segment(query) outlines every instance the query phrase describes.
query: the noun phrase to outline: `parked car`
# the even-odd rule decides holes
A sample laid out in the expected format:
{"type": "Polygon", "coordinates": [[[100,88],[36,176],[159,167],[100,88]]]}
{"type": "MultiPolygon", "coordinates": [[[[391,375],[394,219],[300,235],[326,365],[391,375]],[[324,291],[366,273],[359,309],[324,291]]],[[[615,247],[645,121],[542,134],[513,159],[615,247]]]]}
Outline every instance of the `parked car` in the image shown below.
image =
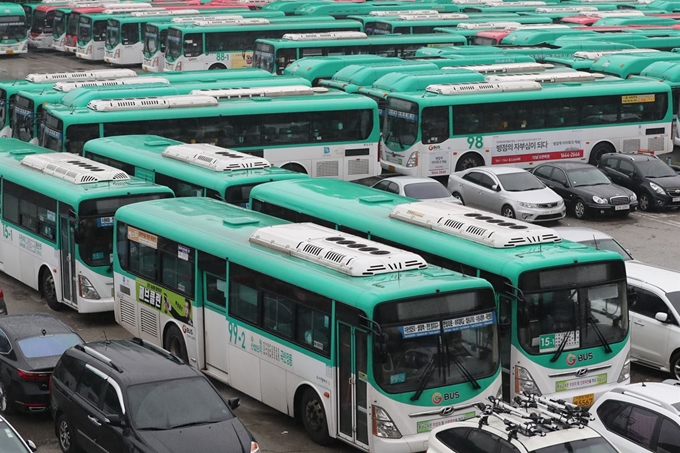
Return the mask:
{"type": "Polygon", "coordinates": [[[612,251],[617,253],[626,261],[630,261],[634,259],[629,250],[625,248],[611,236],[598,230],[582,227],[560,227],[553,228],[563,239],[591,246],[598,249],[612,251]]]}
{"type": "Polygon", "coordinates": [[[0,291],[0,315],[7,315],[8,313],[6,304],[4,300],[4,293],[1,289],[0,291]]]}
{"type": "Polygon", "coordinates": [[[668,269],[636,262],[627,262],[626,266],[628,287],[630,291],[635,291],[635,296],[629,305],[629,313],[631,329],[631,346],[630,355],[631,361],[670,373],[676,379],[680,379],[680,273],[668,269]]]}
{"type": "Polygon", "coordinates": [[[675,453],[680,451],[680,382],[673,380],[667,380],[663,382],[644,382],[618,387],[602,395],[590,410],[595,419],[589,424],[623,453],[675,453]]]}
{"type": "Polygon", "coordinates": [[[628,188],[637,194],[640,210],[645,211],[656,208],[680,207],[680,177],[675,170],[658,158],[649,154],[634,154],[608,153],[601,157],[598,166],[615,183],[628,188]]]}
{"type": "Polygon", "coordinates": [[[506,166],[481,166],[453,173],[449,176],[448,187],[453,196],[460,199],[465,205],[482,209],[528,222],[538,222],[559,220],[565,216],[565,207],[561,197],[547,187],[538,179],[525,170],[519,168],[506,166]]]}
{"type": "Polygon", "coordinates": [[[374,184],[372,187],[381,190],[421,200],[434,201],[444,201],[456,203],[460,203],[460,201],[452,196],[450,192],[447,191],[446,187],[436,180],[426,177],[397,176],[385,178],[374,184]]]}
{"type": "Polygon", "coordinates": [[[565,203],[576,218],[583,219],[596,214],[626,216],[637,208],[638,202],[637,197],[633,191],[612,183],[603,172],[596,167],[586,163],[566,161],[564,162],[552,162],[539,165],[532,170],[533,174],[563,198],[565,203]]]}
{"type": "Polygon", "coordinates": [[[5,453],[30,453],[36,451],[37,449],[36,445],[30,440],[24,440],[22,437],[6,419],[0,416],[0,452],[5,453]]]}
{"type": "Polygon", "coordinates": [[[34,313],[26,314],[9,315],[0,318],[0,412],[6,414],[19,410],[25,412],[43,412],[49,407],[49,380],[54,367],[62,354],[66,349],[83,342],[82,338],[67,325],[49,314],[34,313]]]}
{"type": "Polygon", "coordinates": [[[102,341],[78,345],[65,351],[54,370],[51,399],[56,433],[61,450],[66,453],[84,450],[89,452],[186,453],[242,452],[259,453],[259,447],[250,433],[232,411],[239,405],[239,398],[233,398],[225,402],[218,391],[200,371],[163,349],[135,337],[131,340],[102,341]]]}
{"type": "Polygon", "coordinates": [[[527,407],[523,402],[521,407],[514,407],[496,400],[490,405],[479,405],[483,412],[474,418],[463,421],[456,421],[436,428],[429,434],[427,453],[596,453],[615,453],[619,451],[606,439],[595,430],[587,426],[590,416],[588,412],[572,404],[540,397],[522,397],[531,405],[536,404],[544,411],[527,407]]]}

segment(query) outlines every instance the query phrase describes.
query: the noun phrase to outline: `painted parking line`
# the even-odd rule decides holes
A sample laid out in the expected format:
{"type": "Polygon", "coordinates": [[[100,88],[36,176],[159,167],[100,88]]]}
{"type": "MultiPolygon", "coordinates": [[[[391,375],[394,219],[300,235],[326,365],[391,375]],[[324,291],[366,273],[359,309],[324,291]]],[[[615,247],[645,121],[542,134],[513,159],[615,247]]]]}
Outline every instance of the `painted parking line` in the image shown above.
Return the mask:
{"type": "Polygon", "coordinates": [[[639,211],[631,214],[634,216],[642,218],[667,225],[676,227],[680,227],[680,217],[676,214],[655,213],[643,212],[639,211]]]}

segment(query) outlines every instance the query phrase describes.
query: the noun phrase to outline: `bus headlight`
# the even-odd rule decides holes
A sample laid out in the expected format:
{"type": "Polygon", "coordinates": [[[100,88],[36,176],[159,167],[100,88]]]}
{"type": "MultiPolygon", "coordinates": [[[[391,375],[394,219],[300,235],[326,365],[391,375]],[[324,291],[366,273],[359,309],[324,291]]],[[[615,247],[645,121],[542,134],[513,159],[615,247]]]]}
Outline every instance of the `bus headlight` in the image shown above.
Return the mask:
{"type": "Polygon", "coordinates": [[[114,58],[116,59],[120,58],[121,52],[120,48],[119,50],[118,48],[114,53],[114,58]]]}
{"type": "Polygon", "coordinates": [[[388,414],[383,408],[374,405],[372,408],[373,434],[378,437],[396,439],[403,437],[400,432],[388,414]]]}
{"type": "Polygon", "coordinates": [[[630,379],[630,364],[629,353],[628,355],[627,353],[626,358],[617,381],[619,383],[626,381],[630,379]]]}
{"type": "Polygon", "coordinates": [[[412,153],[407,161],[405,166],[408,168],[417,167],[418,165],[418,155],[419,153],[417,151],[412,153]]]}
{"type": "Polygon", "coordinates": [[[94,300],[99,300],[100,296],[96,290],[87,277],[79,274],[78,279],[79,293],[81,297],[94,300]]]}
{"type": "Polygon", "coordinates": [[[524,392],[541,396],[542,392],[539,390],[537,385],[528,370],[523,367],[519,366],[515,366],[515,393],[519,394],[524,392]]]}

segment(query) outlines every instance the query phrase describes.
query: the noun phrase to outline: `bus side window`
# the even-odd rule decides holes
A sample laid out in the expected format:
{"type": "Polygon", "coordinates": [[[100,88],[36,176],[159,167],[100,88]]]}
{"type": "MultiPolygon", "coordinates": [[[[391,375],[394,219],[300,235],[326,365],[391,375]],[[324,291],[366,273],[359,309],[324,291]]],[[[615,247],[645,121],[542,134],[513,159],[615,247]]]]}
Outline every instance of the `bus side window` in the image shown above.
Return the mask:
{"type": "Polygon", "coordinates": [[[235,263],[231,262],[229,266],[229,314],[255,325],[258,323],[258,290],[257,280],[258,274],[246,268],[235,263]]]}
{"type": "Polygon", "coordinates": [[[184,41],[184,55],[187,57],[193,57],[201,55],[203,52],[202,34],[187,34],[184,41]]]}
{"type": "Polygon", "coordinates": [[[450,134],[449,125],[449,108],[445,106],[446,107],[427,107],[422,110],[422,140],[424,144],[441,143],[447,140],[450,134]]]}
{"type": "Polygon", "coordinates": [[[293,301],[284,297],[268,291],[263,291],[263,309],[264,315],[263,326],[274,331],[279,334],[287,338],[292,338],[293,322],[293,311],[294,305],[293,301]]]}
{"type": "Polygon", "coordinates": [[[299,305],[297,310],[296,331],[296,340],[301,343],[306,344],[311,347],[322,351],[329,352],[330,324],[330,316],[302,305],[299,305]]]}

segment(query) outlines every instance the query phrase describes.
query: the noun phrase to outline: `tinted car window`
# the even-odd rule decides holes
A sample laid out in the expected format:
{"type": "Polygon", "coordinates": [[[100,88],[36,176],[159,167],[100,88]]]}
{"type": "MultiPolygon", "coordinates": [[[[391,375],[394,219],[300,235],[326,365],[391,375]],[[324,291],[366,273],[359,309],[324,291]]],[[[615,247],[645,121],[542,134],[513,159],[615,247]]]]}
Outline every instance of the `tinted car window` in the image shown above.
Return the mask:
{"type": "Polygon", "coordinates": [[[100,400],[103,388],[105,384],[105,378],[89,366],[86,366],[84,373],[83,373],[81,381],[77,391],[81,396],[92,403],[95,407],[99,407],[100,400]]]}
{"type": "Polygon", "coordinates": [[[568,186],[567,178],[565,173],[563,170],[559,169],[555,169],[553,172],[552,179],[557,182],[560,183],[565,186],[568,186]]]}
{"type": "Polygon", "coordinates": [[[463,179],[472,182],[476,184],[480,184],[481,178],[481,173],[472,171],[468,173],[463,176],[463,179]]]}
{"type": "Polygon", "coordinates": [[[537,168],[536,168],[534,172],[534,175],[547,179],[551,179],[551,177],[552,167],[548,166],[542,166],[537,168]]]}
{"type": "Polygon", "coordinates": [[[635,172],[635,169],[632,163],[626,161],[620,160],[619,159],[619,164],[618,168],[620,172],[628,176],[632,176],[635,172]]]}
{"type": "Polygon", "coordinates": [[[604,438],[598,437],[585,439],[568,442],[534,450],[532,453],[616,453],[617,451],[604,438]]]}
{"type": "Polygon", "coordinates": [[[4,354],[8,353],[11,349],[11,345],[7,337],[3,331],[0,331],[0,353],[4,354]]]}
{"type": "Polygon", "coordinates": [[[496,184],[494,180],[489,176],[484,174],[481,174],[479,184],[486,188],[491,189],[493,185],[495,185],[496,184]]]}
{"type": "Polygon", "coordinates": [[[81,338],[75,334],[56,334],[56,335],[25,338],[17,341],[17,345],[26,358],[47,357],[61,355],[65,351],[74,345],[82,343],[81,338]]]}
{"type": "Polygon", "coordinates": [[[464,428],[453,428],[442,431],[436,434],[436,438],[445,445],[449,448],[455,451],[462,451],[460,450],[465,444],[467,435],[470,429],[466,427],[464,428]]]}
{"type": "Polygon", "coordinates": [[[119,398],[117,393],[115,387],[106,382],[104,393],[102,405],[102,411],[106,414],[113,414],[122,415],[123,412],[121,407],[119,398]]]}
{"type": "Polygon", "coordinates": [[[427,183],[419,183],[409,184],[404,187],[404,191],[406,196],[418,199],[443,198],[448,197],[451,195],[445,187],[441,183],[434,181],[427,183]]]}
{"type": "Polygon", "coordinates": [[[650,292],[643,289],[636,288],[637,297],[634,303],[630,308],[631,311],[653,319],[658,312],[668,313],[668,308],[663,300],[658,296],[650,292]]]}
{"type": "Polygon", "coordinates": [[[464,452],[468,453],[483,453],[494,452],[498,444],[499,438],[493,434],[478,430],[471,430],[468,436],[469,448],[465,449],[464,452]]]}
{"type": "Polygon", "coordinates": [[[520,172],[516,173],[513,173],[497,175],[498,179],[505,190],[510,192],[521,191],[539,190],[545,187],[543,183],[531,173],[525,172],[520,172]]]}
{"type": "Polygon", "coordinates": [[[630,405],[622,410],[616,417],[612,418],[610,423],[607,427],[610,431],[614,432],[626,438],[631,441],[649,449],[651,444],[652,438],[657,421],[658,415],[653,412],[641,407],[630,405]]]}
{"type": "Polygon", "coordinates": [[[670,167],[661,161],[655,159],[653,160],[637,162],[637,167],[644,177],[653,178],[657,178],[677,176],[677,173],[670,167]]]}
{"type": "Polygon", "coordinates": [[[669,419],[664,419],[661,426],[657,443],[657,453],[677,453],[680,449],[680,427],[669,419]]]}
{"type": "Polygon", "coordinates": [[[85,368],[85,363],[74,357],[67,355],[63,355],[54,370],[54,377],[57,379],[72,391],[75,391],[78,382],[85,368]]]}

